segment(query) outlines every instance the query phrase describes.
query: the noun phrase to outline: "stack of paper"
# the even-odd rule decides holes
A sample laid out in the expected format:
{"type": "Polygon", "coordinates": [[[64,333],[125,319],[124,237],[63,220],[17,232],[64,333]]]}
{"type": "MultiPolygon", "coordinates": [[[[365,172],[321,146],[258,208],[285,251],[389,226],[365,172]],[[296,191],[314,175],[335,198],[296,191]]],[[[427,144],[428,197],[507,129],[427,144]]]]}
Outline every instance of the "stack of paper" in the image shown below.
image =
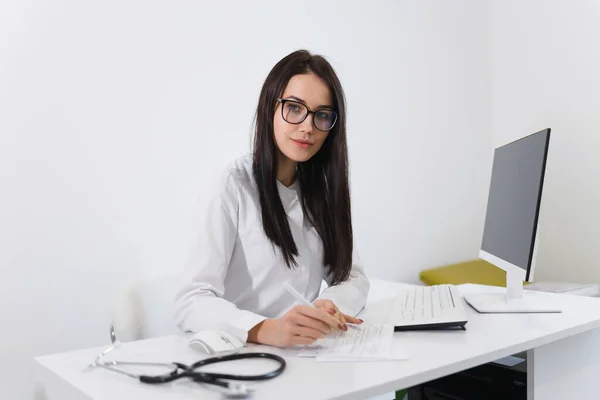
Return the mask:
{"type": "Polygon", "coordinates": [[[523,287],[528,290],[530,290],[547,292],[562,293],[594,297],[600,295],[600,286],[596,284],[569,283],[567,282],[534,282],[523,287]]]}
{"type": "Polygon", "coordinates": [[[405,351],[396,343],[394,343],[393,338],[394,329],[393,325],[358,325],[348,324],[348,331],[340,331],[325,338],[317,340],[313,344],[306,346],[298,353],[298,357],[316,357],[316,361],[374,361],[407,359],[405,351]]]}

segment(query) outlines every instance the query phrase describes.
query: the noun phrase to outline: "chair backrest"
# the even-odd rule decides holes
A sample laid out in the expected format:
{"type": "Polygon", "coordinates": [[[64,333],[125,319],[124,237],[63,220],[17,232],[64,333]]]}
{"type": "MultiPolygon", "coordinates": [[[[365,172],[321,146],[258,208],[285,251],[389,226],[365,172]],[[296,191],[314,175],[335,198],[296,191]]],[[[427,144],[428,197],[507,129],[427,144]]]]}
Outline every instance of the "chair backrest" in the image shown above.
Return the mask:
{"type": "Polygon", "coordinates": [[[176,325],[173,313],[175,295],[181,281],[181,276],[159,276],[143,278],[127,284],[118,296],[115,302],[112,322],[111,326],[114,331],[114,338],[119,341],[124,342],[144,339],[172,334],[180,332],[176,325]]]}

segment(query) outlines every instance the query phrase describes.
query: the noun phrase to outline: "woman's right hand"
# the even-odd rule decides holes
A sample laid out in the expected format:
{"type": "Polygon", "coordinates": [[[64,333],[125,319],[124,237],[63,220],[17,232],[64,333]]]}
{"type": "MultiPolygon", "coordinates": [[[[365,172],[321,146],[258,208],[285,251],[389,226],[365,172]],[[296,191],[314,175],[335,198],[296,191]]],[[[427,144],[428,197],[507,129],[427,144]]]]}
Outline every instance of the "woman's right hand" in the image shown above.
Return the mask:
{"type": "Polygon", "coordinates": [[[270,345],[278,347],[287,347],[295,345],[304,345],[313,343],[316,340],[324,337],[331,332],[341,330],[347,330],[347,327],[323,308],[317,308],[304,305],[296,305],[282,317],[277,319],[269,319],[265,320],[251,329],[248,335],[248,341],[270,345]]]}

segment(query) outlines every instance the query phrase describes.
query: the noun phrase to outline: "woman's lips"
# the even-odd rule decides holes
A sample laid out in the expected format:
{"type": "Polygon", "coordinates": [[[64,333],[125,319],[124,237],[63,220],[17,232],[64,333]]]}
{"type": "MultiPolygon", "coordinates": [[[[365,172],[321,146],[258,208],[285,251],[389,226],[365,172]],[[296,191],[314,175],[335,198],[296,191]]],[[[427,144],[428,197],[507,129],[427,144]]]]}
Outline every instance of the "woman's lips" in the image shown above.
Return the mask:
{"type": "Polygon", "coordinates": [[[297,139],[291,139],[295,144],[302,148],[307,148],[311,146],[312,144],[311,142],[303,140],[297,139]]]}

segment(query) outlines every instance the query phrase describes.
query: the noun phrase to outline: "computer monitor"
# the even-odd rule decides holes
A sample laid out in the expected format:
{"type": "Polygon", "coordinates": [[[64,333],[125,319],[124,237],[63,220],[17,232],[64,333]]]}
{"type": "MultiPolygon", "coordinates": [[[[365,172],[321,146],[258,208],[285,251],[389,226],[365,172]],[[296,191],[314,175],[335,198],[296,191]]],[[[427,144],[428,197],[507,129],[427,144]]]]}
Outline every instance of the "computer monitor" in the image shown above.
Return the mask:
{"type": "Polygon", "coordinates": [[[538,222],[550,135],[550,128],[540,131],[495,149],[482,243],[479,257],[506,271],[506,292],[501,294],[473,294],[465,296],[465,300],[479,312],[560,312],[556,308],[545,304],[540,304],[532,294],[523,292],[523,282],[532,280],[536,261],[539,227],[538,222]]]}

